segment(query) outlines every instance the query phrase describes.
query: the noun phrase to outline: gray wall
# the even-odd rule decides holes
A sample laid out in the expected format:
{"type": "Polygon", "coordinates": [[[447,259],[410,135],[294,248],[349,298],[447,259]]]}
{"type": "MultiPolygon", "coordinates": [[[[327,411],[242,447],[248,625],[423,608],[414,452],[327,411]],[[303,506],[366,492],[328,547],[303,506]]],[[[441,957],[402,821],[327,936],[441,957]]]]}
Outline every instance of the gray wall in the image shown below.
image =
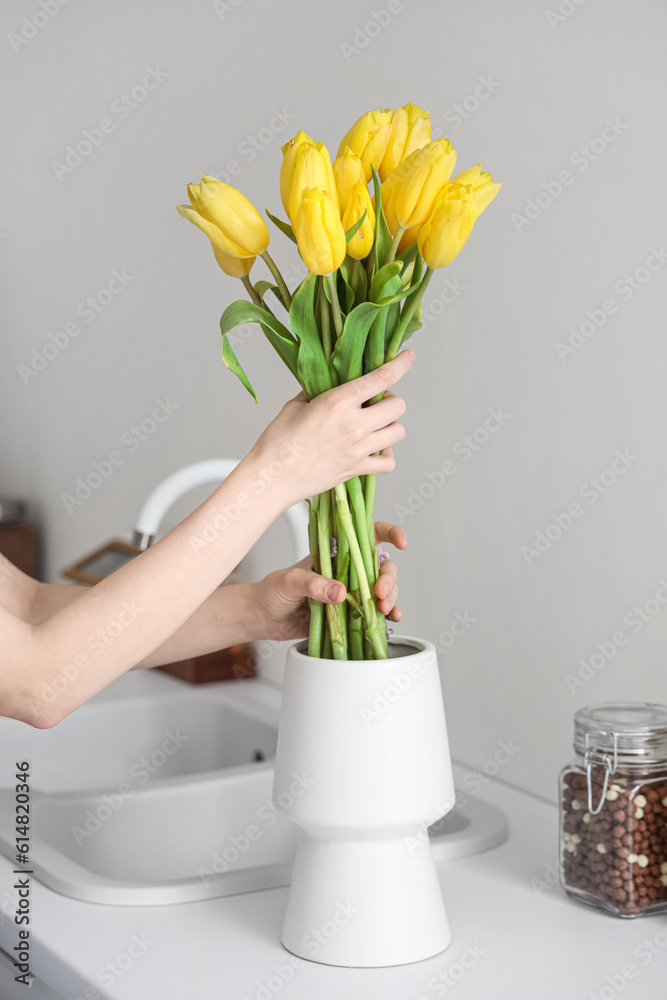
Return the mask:
{"type": "MultiPolygon", "coordinates": [[[[47,576],[113,534],[129,535],[142,500],[163,475],[197,458],[244,453],[294,386],[257,330],[239,350],[261,400],[256,407],[219,360],[218,318],[239,287],[218,271],[205,238],[175,214],[187,181],[239,167],[231,180],[259,205],[278,209],[279,146],[302,127],[334,147],[362,110],[414,101],[429,108],[436,128],[455,142],[462,167],[482,161],[505,185],[458,260],[431,285],[426,327],[414,340],[419,360],[406,382],[408,442],[398,449],[398,470],[381,484],[377,512],[406,523],[411,547],[400,559],[405,631],[438,641],[454,753],[471,766],[495,772],[499,740],[520,748],[499,769],[503,779],[553,798],[555,772],[568,755],[572,712],[580,704],[615,698],[665,700],[667,538],[664,525],[665,437],[665,120],[667,9],[659,0],[552,0],[396,2],[381,29],[363,27],[388,3],[227,2],[42,0],[46,7],[12,0],[2,5],[3,179],[0,201],[0,248],[4,302],[1,489],[30,499],[45,533],[47,576]],[[122,456],[109,478],[69,512],[62,497],[115,450],[122,456]],[[109,122],[90,155],[65,173],[55,164],[104,118],[109,122]],[[150,416],[159,399],[178,407],[141,442],[130,429],[150,416]],[[78,306],[107,287],[115,270],[132,277],[96,312],[78,306]],[[61,345],[39,373],[24,372],[53,334],[61,345]],[[146,99],[122,110],[122,95],[138,86],[152,68],[146,99]]],[[[255,572],[288,558],[285,530],[277,525],[253,557],[255,572]]],[[[292,248],[276,234],[272,251],[287,271],[297,264],[292,248]]]]}

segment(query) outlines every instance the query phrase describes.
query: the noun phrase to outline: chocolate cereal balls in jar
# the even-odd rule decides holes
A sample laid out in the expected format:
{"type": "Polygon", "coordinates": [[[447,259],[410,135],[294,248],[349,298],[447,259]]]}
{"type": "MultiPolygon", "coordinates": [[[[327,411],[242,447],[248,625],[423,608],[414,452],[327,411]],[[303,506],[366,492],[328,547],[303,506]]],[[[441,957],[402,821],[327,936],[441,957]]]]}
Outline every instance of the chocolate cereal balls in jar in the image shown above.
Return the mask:
{"type": "Polygon", "coordinates": [[[570,896],[620,917],[630,918],[667,911],[667,705],[628,702],[603,704],[582,709],[575,713],[575,762],[560,774],[560,877],[562,886],[570,896]]]}

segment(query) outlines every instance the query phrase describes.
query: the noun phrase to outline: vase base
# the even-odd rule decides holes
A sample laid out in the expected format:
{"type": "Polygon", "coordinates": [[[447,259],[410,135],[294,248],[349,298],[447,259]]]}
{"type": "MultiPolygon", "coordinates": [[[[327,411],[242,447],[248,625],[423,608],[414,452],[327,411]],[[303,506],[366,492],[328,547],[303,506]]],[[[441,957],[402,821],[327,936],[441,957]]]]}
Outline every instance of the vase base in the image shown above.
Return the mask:
{"type": "Polygon", "coordinates": [[[407,837],[386,840],[340,841],[313,837],[302,831],[281,939],[283,946],[291,953],[303,959],[326,965],[360,968],[390,967],[422,961],[444,951],[450,943],[451,937],[437,873],[429,844],[414,845],[414,839],[407,837]]]}

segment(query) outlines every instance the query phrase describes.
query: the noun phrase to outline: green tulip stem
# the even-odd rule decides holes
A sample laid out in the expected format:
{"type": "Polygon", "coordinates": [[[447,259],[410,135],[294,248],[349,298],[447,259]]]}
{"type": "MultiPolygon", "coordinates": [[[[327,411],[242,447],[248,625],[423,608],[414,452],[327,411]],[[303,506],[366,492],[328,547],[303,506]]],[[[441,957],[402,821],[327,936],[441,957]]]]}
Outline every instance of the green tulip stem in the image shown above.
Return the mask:
{"type": "Polygon", "coordinates": [[[354,660],[364,660],[363,633],[363,612],[360,604],[358,600],[358,581],[353,563],[350,566],[350,589],[354,597],[356,605],[355,613],[351,615],[349,627],[350,658],[354,660]]]}
{"type": "Polygon", "coordinates": [[[371,547],[375,547],[375,535],[374,520],[373,516],[376,490],[376,474],[370,474],[366,476],[365,502],[366,518],[369,541],[371,547]]]}
{"type": "Polygon", "coordinates": [[[388,657],[382,638],[375,604],[372,596],[361,550],[355,531],[347,497],[347,491],[344,484],[340,484],[334,488],[339,517],[349,545],[351,561],[354,567],[358,581],[363,616],[366,627],[366,633],[375,659],[384,659],[388,657]]]}
{"type": "Polygon", "coordinates": [[[386,356],[387,361],[393,360],[396,356],[400,348],[404,335],[422,297],[429,283],[434,272],[434,269],[427,267],[426,271],[418,288],[410,297],[401,314],[399,322],[393,334],[386,356]]]}
{"type": "Polygon", "coordinates": [[[367,259],[366,269],[367,279],[369,285],[372,280],[374,272],[375,267],[376,251],[375,242],[367,259]]]}
{"type": "Polygon", "coordinates": [[[323,281],[320,280],[319,287],[319,294],[322,337],[322,344],[327,365],[329,364],[331,353],[331,341],[330,320],[329,307],[323,281]]]}
{"type": "Polygon", "coordinates": [[[367,579],[370,584],[374,584],[376,579],[374,571],[372,551],[374,547],[370,545],[366,509],[360,478],[354,477],[345,484],[351,502],[357,536],[364,564],[367,579]]]}
{"type": "Polygon", "coordinates": [[[336,286],[336,281],[333,272],[325,276],[330,295],[334,324],[337,338],[341,337],[343,330],[343,324],[342,319],[336,286]]]}
{"type": "MultiPolygon", "coordinates": [[[[308,656],[320,657],[322,649],[322,638],[324,618],[324,604],[309,597],[310,619],[308,650],[308,656]]],[[[319,573],[318,532],[318,525],[317,510],[320,496],[316,496],[312,501],[308,501],[309,515],[308,531],[309,545],[311,557],[311,565],[314,572],[319,573]]]]}
{"type": "Polygon", "coordinates": [[[250,298],[253,303],[261,307],[262,303],[261,298],[252,284],[248,275],[244,275],[241,279],[244,286],[247,291],[250,298]]]}
{"type": "MultiPolygon", "coordinates": [[[[320,572],[322,576],[332,579],[334,574],[332,565],[331,550],[330,522],[331,508],[331,491],[320,494],[319,507],[317,513],[317,526],[320,572]]],[[[338,605],[326,604],[327,623],[329,627],[328,632],[331,638],[333,659],[347,659],[347,639],[342,607],[338,605]]]]}
{"type": "Polygon", "coordinates": [[[260,256],[264,260],[272,274],[281,293],[285,307],[289,312],[292,302],[291,296],[283,277],[277,266],[268,252],[264,251],[260,256]]]}
{"type": "Polygon", "coordinates": [[[392,241],[387,258],[385,263],[389,263],[394,260],[400,241],[407,227],[398,225],[399,227],[392,241]]]}

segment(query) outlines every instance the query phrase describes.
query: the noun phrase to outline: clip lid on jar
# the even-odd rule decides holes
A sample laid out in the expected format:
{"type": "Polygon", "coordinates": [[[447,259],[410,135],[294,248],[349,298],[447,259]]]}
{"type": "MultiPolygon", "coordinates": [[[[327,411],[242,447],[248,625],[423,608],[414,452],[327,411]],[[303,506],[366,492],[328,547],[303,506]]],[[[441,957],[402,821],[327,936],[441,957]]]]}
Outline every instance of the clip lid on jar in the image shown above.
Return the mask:
{"type": "Polygon", "coordinates": [[[667,706],[640,702],[603,703],[580,709],[574,717],[574,737],[575,761],[560,773],[560,874],[562,887],[571,896],[620,917],[628,918],[667,911],[667,706]]]}

